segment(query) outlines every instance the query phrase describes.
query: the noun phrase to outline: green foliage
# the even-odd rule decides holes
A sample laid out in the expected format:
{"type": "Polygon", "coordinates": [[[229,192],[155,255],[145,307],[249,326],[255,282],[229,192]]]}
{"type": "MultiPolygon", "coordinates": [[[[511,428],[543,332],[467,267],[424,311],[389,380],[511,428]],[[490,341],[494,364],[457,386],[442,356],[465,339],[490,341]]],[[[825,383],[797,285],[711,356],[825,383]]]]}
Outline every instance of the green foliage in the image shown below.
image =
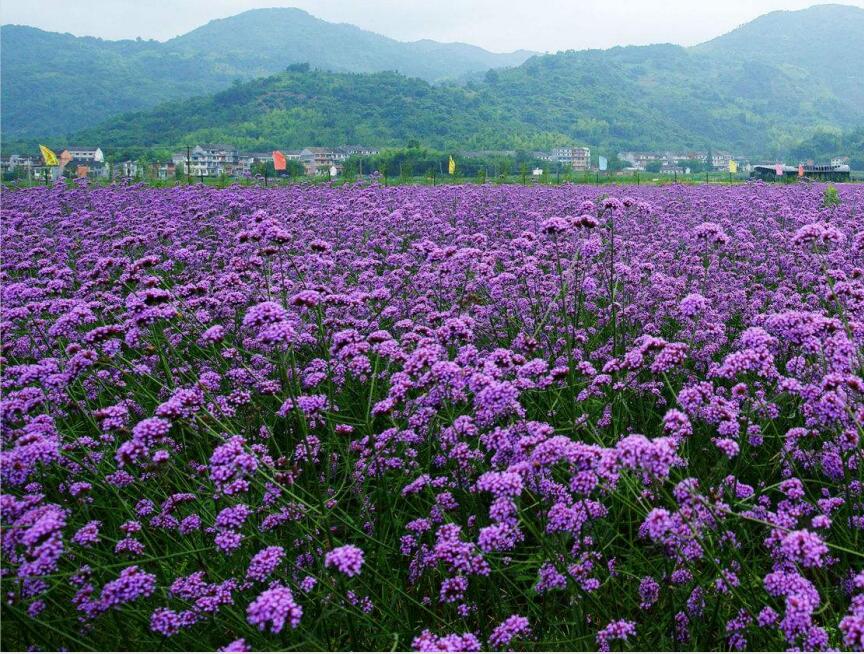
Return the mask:
{"type": "Polygon", "coordinates": [[[521,164],[528,166],[543,165],[540,161],[524,151],[518,151],[511,154],[499,154],[491,153],[484,156],[465,157],[449,152],[430,149],[409,143],[409,147],[402,149],[385,149],[375,156],[353,157],[346,162],[344,167],[346,175],[355,176],[361,172],[368,174],[376,171],[391,178],[399,177],[403,179],[412,175],[433,176],[439,179],[447,176],[449,158],[452,154],[457,164],[457,173],[459,177],[471,177],[485,180],[502,174],[506,175],[521,164]]]}
{"type": "Polygon", "coordinates": [[[864,60],[864,46],[857,37],[864,29],[864,10],[825,5],[804,11],[772,14],[694,49],[663,45],[561,53],[533,57],[518,67],[479,73],[472,81],[434,85],[388,71],[369,74],[327,73],[315,67],[363,72],[392,68],[437,81],[446,67],[453,74],[479,63],[475,56],[470,64],[430,41],[396,45],[416,47],[410,56],[387,39],[347,26],[330,25],[295,10],[261,10],[214,22],[169,42],[110,42],[44,33],[31,28],[3,27],[3,131],[28,135],[27,147],[34,148],[37,135],[46,138],[126,108],[136,109],[162,100],[222,88],[214,95],[171,101],[151,110],[123,115],[71,135],[76,142],[96,143],[130,157],[136,148],[225,141],[246,149],[356,143],[400,148],[411,139],[438,150],[544,150],[567,144],[585,144],[610,154],[620,149],[655,150],[717,148],[754,156],[819,158],[850,153],[854,169],[864,164],[864,119],[863,83],[855,82],[855,67],[814,65],[827,52],[837,59],[864,60]],[[809,28],[824,37],[820,42],[804,40],[789,51],[782,46],[784,37],[809,28]],[[47,54],[61,46],[69,55],[58,64],[47,54]],[[777,49],[753,48],[743,45],[764,38],[777,49]],[[64,96],[64,111],[56,111],[50,98],[64,96]],[[283,71],[270,77],[239,81],[276,70],[283,71]],[[261,46],[291,42],[291,49],[261,46]]]}
{"type": "Polygon", "coordinates": [[[833,185],[829,185],[823,192],[823,207],[832,207],[839,206],[841,202],[837,188],[833,185]]]}
{"type": "Polygon", "coordinates": [[[792,158],[802,160],[812,159],[819,161],[823,161],[833,156],[841,154],[850,156],[850,165],[853,170],[864,170],[864,126],[847,132],[839,132],[831,130],[820,129],[808,138],[798,143],[791,149],[792,158]]]}
{"type": "MultiPolygon", "coordinates": [[[[745,106],[749,100],[729,97],[716,90],[725,88],[708,74],[722,65],[671,45],[536,57],[523,67],[499,71],[497,82],[437,86],[389,72],[369,75],[293,71],[237,85],[212,96],[168,104],[152,111],[124,116],[75,135],[76,141],[97,142],[110,148],[159,145],[174,146],[191,142],[230,142],[247,149],[359,143],[399,147],[412,138],[439,150],[544,150],[567,143],[586,144],[612,152],[618,149],[701,149],[709,146],[771,156],[780,149],[790,125],[800,132],[813,122],[812,108],[806,112],[787,111],[769,98],[752,98],[755,109],[747,119],[722,113],[730,106],[745,106]],[[673,62],[663,85],[646,86],[648,79],[673,62]],[[603,115],[603,122],[584,118],[603,115]],[[638,49],[635,59],[626,53],[638,49]]],[[[772,85],[782,86],[784,72],[779,72],[772,85]]]]}
{"type": "Polygon", "coordinates": [[[226,19],[215,20],[191,32],[162,43],[155,41],[113,41],[47,32],[30,27],[10,25],[2,26],[2,131],[5,136],[61,136],[97,124],[111,115],[150,108],[168,100],[186,98],[227,88],[235,78],[244,81],[282,71],[307,72],[310,67],[347,72],[395,71],[432,81],[453,79],[492,67],[518,65],[533,53],[522,51],[500,55],[466,44],[426,41],[404,43],[348,25],[324,22],[296,8],[251,10],[226,19]]]}
{"type": "Polygon", "coordinates": [[[706,166],[705,162],[697,159],[693,159],[691,160],[683,160],[678,162],[681,167],[685,169],[689,168],[691,173],[699,173],[703,172],[707,169],[710,169],[710,166],[706,166]]]}
{"type": "Polygon", "coordinates": [[[838,98],[845,107],[864,106],[864,87],[862,83],[860,62],[864,60],[864,11],[857,7],[838,4],[821,4],[799,11],[777,11],[761,16],[731,32],[693,48],[695,52],[725,58],[730,68],[734,70],[739,62],[748,60],[751,76],[738,78],[735,73],[729,78],[743,85],[757,86],[776,67],[789,71],[791,75],[809,83],[817,82],[821,92],[799,97],[798,102],[812,107],[833,102],[832,96],[838,98]]]}

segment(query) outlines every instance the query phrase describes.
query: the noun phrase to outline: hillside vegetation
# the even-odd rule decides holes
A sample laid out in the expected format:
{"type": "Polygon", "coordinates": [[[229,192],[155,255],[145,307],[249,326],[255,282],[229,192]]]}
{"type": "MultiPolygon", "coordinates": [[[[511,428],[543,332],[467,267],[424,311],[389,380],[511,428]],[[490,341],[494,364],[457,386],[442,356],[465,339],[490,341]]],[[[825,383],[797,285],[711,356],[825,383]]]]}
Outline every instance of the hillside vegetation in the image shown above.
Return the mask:
{"type": "Polygon", "coordinates": [[[295,8],[254,9],[229,18],[216,20],[167,42],[149,41],[113,41],[47,32],[30,27],[11,25],[2,26],[3,107],[2,128],[4,136],[59,135],[94,125],[120,112],[143,110],[172,99],[185,98],[226,89],[234,80],[247,80],[272,74],[293,63],[308,62],[321,69],[345,72],[396,71],[433,82],[460,77],[492,68],[520,64],[533,53],[524,50],[500,55],[463,43],[442,43],[426,40],[410,43],[401,42],[349,25],[328,23],[295,8]]]}
{"type": "MultiPolygon", "coordinates": [[[[486,71],[481,81],[436,84],[392,72],[362,73],[330,72],[298,63],[277,74],[235,84],[214,94],[164,103],[155,109],[116,116],[71,136],[75,141],[97,142],[109,147],[172,146],[203,141],[232,142],[245,149],[362,143],[382,146],[403,145],[412,138],[437,149],[543,149],[570,142],[615,149],[727,149],[746,154],[781,155],[795,151],[802,141],[824,133],[842,143],[856,141],[842,136],[864,124],[864,72],[850,63],[864,59],[864,9],[826,4],[803,11],[770,13],[724,36],[691,48],[665,44],[537,55],[516,67],[486,71]]],[[[175,51],[193,52],[223,20],[174,40],[175,51]]],[[[226,53],[241,44],[227,38],[226,53]]]]}

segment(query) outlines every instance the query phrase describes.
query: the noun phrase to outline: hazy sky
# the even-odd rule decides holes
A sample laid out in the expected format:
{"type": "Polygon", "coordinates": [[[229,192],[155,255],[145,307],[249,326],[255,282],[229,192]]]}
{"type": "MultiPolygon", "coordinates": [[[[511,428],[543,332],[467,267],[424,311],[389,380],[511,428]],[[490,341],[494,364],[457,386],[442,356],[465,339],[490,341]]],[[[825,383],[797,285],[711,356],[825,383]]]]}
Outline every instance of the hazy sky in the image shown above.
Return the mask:
{"type": "MultiPolygon", "coordinates": [[[[401,40],[429,39],[472,43],[497,52],[523,48],[540,51],[594,48],[664,42],[692,45],[726,32],[762,14],[779,9],[799,9],[820,3],[816,0],[76,0],[3,0],[0,9],[2,23],[26,24],[48,30],[113,39],[142,37],[164,40],[186,32],[215,18],[227,17],[255,7],[297,6],[327,21],[348,23],[401,40]]],[[[864,7],[864,0],[845,0],[841,3],[864,7]]]]}

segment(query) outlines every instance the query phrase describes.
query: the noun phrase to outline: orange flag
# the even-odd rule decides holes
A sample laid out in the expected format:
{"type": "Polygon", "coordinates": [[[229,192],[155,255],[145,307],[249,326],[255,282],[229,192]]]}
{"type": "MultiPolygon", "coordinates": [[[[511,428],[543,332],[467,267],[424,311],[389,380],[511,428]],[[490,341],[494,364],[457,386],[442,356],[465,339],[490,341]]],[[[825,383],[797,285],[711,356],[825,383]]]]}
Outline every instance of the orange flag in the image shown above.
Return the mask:
{"type": "Polygon", "coordinates": [[[273,151],[272,156],[273,157],[274,169],[278,171],[281,170],[286,170],[287,166],[287,162],[285,156],[279,151],[273,151]]]}

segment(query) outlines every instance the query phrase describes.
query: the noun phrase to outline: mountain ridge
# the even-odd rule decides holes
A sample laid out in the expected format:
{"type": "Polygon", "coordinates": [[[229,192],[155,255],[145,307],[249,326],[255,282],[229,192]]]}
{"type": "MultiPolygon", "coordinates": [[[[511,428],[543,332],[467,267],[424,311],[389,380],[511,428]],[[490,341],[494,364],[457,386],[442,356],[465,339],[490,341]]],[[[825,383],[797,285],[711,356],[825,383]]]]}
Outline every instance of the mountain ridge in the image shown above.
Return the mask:
{"type": "Polygon", "coordinates": [[[780,152],[818,130],[848,130],[864,124],[864,80],[857,68],[825,66],[819,59],[828,50],[799,36],[781,49],[787,34],[818,34],[828,43],[842,44],[826,57],[864,59],[864,43],[854,36],[864,32],[864,10],[843,5],[821,5],[794,12],[773,12],[702,44],[686,48],[669,43],[534,55],[518,66],[486,71],[481,78],[461,84],[434,84],[394,74],[350,74],[298,69],[237,84],[211,95],[167,103],[154,110],[126,114],[75,134],[75,140],[94,139],[111,146],[154,145],[172,146],[196,140],[235,142],[242,147],[293,147],[361,142],[373,145],[399,145],[412,138],[440,148],[539,148],[570,142],[613,148],[727,148],[763,153],[780,152]],[[761,56],[766,49],[777,56],[761,56]],[[742,47],[757,41],[753,50],[742,47]]]}
{"type": "Polygon", "coordinates": [[[532,55],[538,53],[525,49],[519,49],[507,52],[500,52],[489,50],[473,44],[459,41],[437,41],[433,39],[426,38],[414,40],[404,40],[386,36],[346,22],[325,21],[302,9],[294,7],[270,7],[252,9],[227,17],[212,19],[206,23],[185,33],[163,41],[156,42],[168,44],[183,41],[195,33],[202,33],[214,27],[241,19],[251,18],[268,14],[294,15],[302,20],[309,20],[319,23],[326,23],[332,27],[347,28],[353,32],[367,34],[400,44],[411,45],[427,43],[439,46],[462,46],[489,55],[512,55],[522,53],[532,55]]]}
{"type": "Polygon", "coordinates": [[[163,102],[221,91],[237,79],[246,81],[278,72],[289,65],[307,62],[318,68],[340,72],[376,72],[394,70],[434,82],[459,78],[466,74],[521,63],[533,52],[493,53],[474,45],[458,43],[448,44],[425,40],[404,43],[345,23],[329,23],[297,8],[252,9],[228,18],[213,20],[184,34],[163,42],[152,40],[109,40],[50,32],[27,26],[3,25],[0,29],[4,46],[0,52],[3,67],[2,104],[6,109],[0,117],[0,128],[5,136],[61,135],[84,128],[123,111],[145,110],[163,102]],[[61,113],[49,104],[54,98],[62,98],[67,107],[61,113]]]}

